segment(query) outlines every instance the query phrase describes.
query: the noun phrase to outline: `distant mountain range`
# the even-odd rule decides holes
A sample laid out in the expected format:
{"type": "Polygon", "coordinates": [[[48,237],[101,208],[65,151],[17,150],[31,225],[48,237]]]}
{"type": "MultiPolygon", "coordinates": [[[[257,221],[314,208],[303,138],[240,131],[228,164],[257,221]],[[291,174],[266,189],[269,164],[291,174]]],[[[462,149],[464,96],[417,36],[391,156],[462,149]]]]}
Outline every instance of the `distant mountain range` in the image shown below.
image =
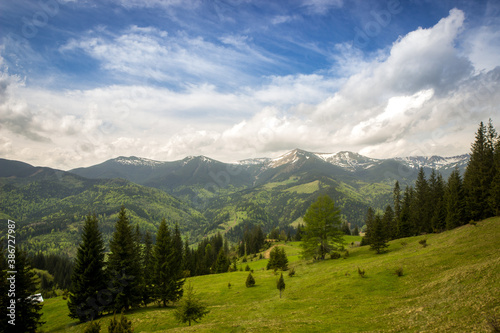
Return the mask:
{"type": "Polygon", "coordinates": [[[392,190],[396,179],[404,186],[413,184],[421,166],[428,173],[435,168],[446,179],[454,168],[464,171],[469,159],[468,154],[451,157],[417,157],[374,159],[352,152],[316,153],[295,149],[277,158],[246,159],[235,163],[225,163],[203,156],[192,156],[176,161],[166,162],[136,157],[118,157],[93,166],[64,171],[43,167],[35,167],[23,162],[0,159],[0,219],[12,219],[19,222],[18,236],[34,250],[74,251],[85,214],[95,211],[100,217],[105,238],[110,237],[117,212],[122,204],[126,206],[132,222],[140,225],[142,230],[154,231],[163,217],[171,224],[178,223],[192,243],[217,232],[223,233],[236,242],[248,225],[259,224],[268,232],[274,227],[287,229],[298,224],[310,204],[321,194],[329,194],[341,210],[343,218],[353,225],[362,226],[368,206],[381,209],[392,202],[392,190]]]}

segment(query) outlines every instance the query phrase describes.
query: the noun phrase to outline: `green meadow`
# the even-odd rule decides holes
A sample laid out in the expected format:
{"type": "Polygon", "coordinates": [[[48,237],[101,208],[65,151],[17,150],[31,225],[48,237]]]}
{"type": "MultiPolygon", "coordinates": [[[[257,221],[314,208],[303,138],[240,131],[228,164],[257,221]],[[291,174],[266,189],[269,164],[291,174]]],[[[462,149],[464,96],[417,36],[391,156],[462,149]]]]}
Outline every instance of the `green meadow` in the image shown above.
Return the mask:
{"type": "MultiPolygon", "coordinates": [[[[127,317],[132,321],[135,332],[372,332],[490,332],[488,321],[493,315],[500,319],[500,218],[496,217],[438,234],[423,235],[391,241],[386,253],[377,255],[367,247],[352,247],[351,242],[358,241],[357,237],[347,238],[349,256],[319,262],[305,261],[299,257],[299,242],[276,243],[276,246],[284,246],[288,255],[290,268],[294,268],[296,273],[292,278],[284,271],[286,288],[281,299],[275,285],[280,273],[266,270],[267,259],[258,260],[258,256],[247,263],[238,263],[243,268],[248,264],[253,271],[256,287],[245,288],[245,281],[249,272],[242,271],[189,278],[185,283],[191,283],[200,299],[208,306],[210,313],[199,322],[189,326],[176,322],[173,315],[175,307],[160,308],[154,305],[128,312],[127,317]],[[358,275],[358,268],[365,271],[365,278],[358,275]],[[395,274],[398,267],[403,270],[402,277],[395,274]],[[424,247],[420,242],[425,239],[428,245],[424,247]]],[[[69,318],[66,301],[60,297],[45,300],[43,310],[43,319],[47,322],[42,328],[44,332],[83,332],[85,325],[69,318]]],[[[106,332],[111,316],[100,317],[102,332],[106,332]]]]}

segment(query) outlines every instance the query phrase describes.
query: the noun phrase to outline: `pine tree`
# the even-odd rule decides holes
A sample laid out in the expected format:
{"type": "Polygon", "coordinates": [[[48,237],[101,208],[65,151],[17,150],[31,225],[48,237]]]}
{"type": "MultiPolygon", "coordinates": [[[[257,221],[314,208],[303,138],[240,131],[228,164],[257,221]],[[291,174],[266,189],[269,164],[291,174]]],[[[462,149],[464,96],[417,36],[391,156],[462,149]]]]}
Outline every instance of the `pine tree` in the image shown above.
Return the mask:
{"type": "Polygon", "coordinates": [[[174,316],[179,322],[184,323],[188,322],[190,327],[192,322],[197,323],[201,318],[209,313],[209,311],[205,305],[197,298],[194,292],[191,283],[186,288],[186,292],[181,300],[174,313],[174,316]]]}
{"type": "Polygon", "coordinates": [[[351,233],[348,223],[344,221],[343,223],[342,221],[342,227],[341,225],[342,230],[345,235],[349,235],[350,237],[351,233]]]}
{"type": "Polygon", "coordinates": [[[222,273],[227,272],[230,265],[230,262],[226,255],[224,251],[225,250],[221,248],[218,254],[216,261],[214,265],[214,272],[217,273],[222,273]]]}
{"type": "Polygon", "coordinates": [[[183,243],[178,224],[176,222],[172,239],[172,245],[171,252],[172,254],[170,264],[170,301],[175,302],[181,298],[183,294],[183,286],[184,282],[183,273],[183,243]]]}
{"type": "Polygon", "coordinates": [[[388,246],[387,241],[388,238],[386,232],[384,223],[382,219],[379,214],[376,214],[373,224],[372,234],[370,240],[370,249],[375,250],[377,254],[383,253],[388,246]]]}
{"type": "Polygon", "coordinates": [[[394,186],[393,193],[394,216],[394,226],[393,237],[394,239],[398,237],[399,232],[398,231],[398,227],[400,224],[401,208],[402,210],[401,204],[402,206],[401,199],[401,191],[399,181],[396,181],[394,186]]]}
{"type": "Polygon", "coordinates": [[[363,238],[362,239],[361,245],[363,246],[365,245],[369,245],[371,242],[370,238],[373,231],[373,225],[375,216],[375,212],[372,207],[369,207],[365,218],[365,226],[366,224],[365,234],[363,238]]]}
{"type": "Polygon", "coordinates": [[[354,236],[359,236],[359,229],[357,225],[356,225],[352,234],[354,236]]]}
{"type": "Polygon", "coordinates": [[[431,175],[430,185],[431,193],[431,201],[433,204],[433,210],[431,222],[432,228],[434,232],[439,232],[445,230],[446,226],[446,222],[445,191],[446,186],[442,176],[440,173],[436,173],[436,176],[434,176],[435,171],[433,169],[433,173],[431,175]]]}
{"type": "Polygon", "coordinates": [[[282,272],[281,275],[278,281],[277,282],[277,288],[280,292],[280,299],[282,295],[282,291],[285,290],[285,284],[282,272]]]}
{"type": "Polygon", "coordinates": [[[133,333],[132,322],[125,317],[124,312],[122,309],[119,321],[116,317],[116,312],[114,313],[113,318],[112,318],[108,327],[108,332],[111,333],[133,333]]]}
{"type": "Polygon", "coordinates": [[[154,293],[154,286],[153,282],[154,270],[154,262],[153,249],[152,238],[150,232],[146,231],[144,238],[144,245],[143,258],[142,260],[144,269],[144,273],[142,293],[142,301],[146,306],[153,301],[154,293]]]}
{"type": "Polygon", "coordinates": [[[494,148],[493,146],[496,135],[491,120],[487,129],[481,121],[478,131],[477,130],[475,141],[472,145],[471,150],[471,155],[465,172],[463,181],[465,197],[465,203],[466,213],[469,219],[476,220],[480,220],[493,215],[489,201],[490,189],[494,174],[494,148]]]}
{"type": "Polygon", "coordinates": [[[415,185],[415,197],[414,224],[416,234],[427,233],[432,233],[431,222],[433,210],[430,200],[430,190],[428,182],[427,182],[423,168],[420,168],[415,185]]]}
{"type": "Polygon", "coordinates": [[[164,218],[161,222],[157,232],[156,243],[154,249],[154,268],[155,266],[154,274],[155,296],[158,302],[165,307],[170,300],[170,288],[171,268],[170,263],[172,259],[172,249],[170,233],[164,218]]]}
{"type": "Polygon", "coordinates": [[[250,287],[256,286],[255,285],[255,280],[250,272],[249,275],[247,277],[246,282],[245,284],[247,288],[250,287]]]}
{"type": "Polygon", "coordinates": [[[140,273],[140,257],[137,251],[137,246],[134,240],[135,238],[124,206],[122,206],[115,226],[115,230],[110,241],[110,252],[108,262],[108,269],[111,275],[111,291],[114,297],[112,308],[116,311],[123,309],[128,310],[129,308],[138,306],[142,300],[140,273]]]}
{"type": "Polygon", "coordinates": [[[41,320],[42,315],[41,311],[43,304],[39,302],[32,297],[36,292],[38,279],[36,274],[33,270],[25,252],[16,246],[15,249],[16,256],[15,265],[15,285],[16,309],[15,326],[9,325],[6,332],[37,332],[37,327],[45,324],[41,320]]]}
{"type": "Polygon", "coordinates": [[[78,319],[82,322],[90,321],[98,318],[103,311],[106,305],[111,302],[109,291],[106,290],[106,283],[107,279],[104,268],[105,248],[101,232],[99,231],[97,218],[95,214],[91,215],[89,213],[86,218],[83,230],[81,242],[78,247],[71,279],[70,298],[69,296],[68,307],[70,312],[69,316],[74,319],[78,319]]]}
{"type": "Polygon", "coordinates": [[[446,229],[450,230],[464,224],[465,220],[464,215],[464,193],[461,176],[459,171],[456,168],[449,177],[446,188],[445,195],[445,200],[446,216],[445,221],[446,229]]]}
{"type": "Polygon", "coordinates": [[[493,166],[493,170],[492,181],[490,189],[489,203],[492,213],[497,216],[500,215],[500,138],[497,137],[494,141],[493,145],[494,149],[493,160],[494,161],[493,166]]]}
{"type": "Polygon", "coordinates": [[[276,269],[287,270],[288,268],[288,259],[284,248],[279,246],[275,246],[270,252],[270,258],[267,265],[266,269],[276,269]]]}
{"type": "Polygon", "coordinates": [[[344,238],[341,229],[340,210],[336,208],[332,199],[326,195],[318,198],[309,208],[304,216],[304,222],[306,223],[305,230],[301,245],[302,249],[302,256],[306,258],[323,259],[331,251],[344,244],[344,238]]]}
{"type": "Polygon", "coordinates": [[[400,238],[409,237],[413,235],[412,231],[411,220],[412,193],[412,188],[407,186],[403,195],[403,201],[401,207],[401,213],[399,218],[398,231],[398,237],[400,238]]]}
{"type": "Polygon", "coordinates": [[[391,206],[387,205],[382,219],[382,223],[384,227],[387,241],[388,240],[395,239],[397,232],[397,226],[395,225],[395,221],[394,212],[391,206]]]}

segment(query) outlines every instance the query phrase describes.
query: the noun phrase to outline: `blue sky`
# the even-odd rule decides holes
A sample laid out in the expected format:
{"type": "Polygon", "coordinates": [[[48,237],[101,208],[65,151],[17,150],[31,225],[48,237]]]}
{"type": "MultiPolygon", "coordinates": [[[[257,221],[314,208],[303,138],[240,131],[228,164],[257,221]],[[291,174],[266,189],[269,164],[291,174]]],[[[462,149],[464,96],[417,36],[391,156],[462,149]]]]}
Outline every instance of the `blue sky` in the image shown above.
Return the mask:
{"type": "Polygon", "coordinates": [[[454,155],[468,152],[479,122],[499,119],[500,51],[500,6],[497,1],[368,1],[324,0],[268,1],[236,0],[232,1],[124,0],[88,1],[49,0],[25,1],[4,1],[0,5],[0,157],[64,169],[95,164],[120,155],[133,155],[161,160],[175,160],[190,155],[204,155],[228,162],[251,157],[273,157],[295,148],[321,152],[352,150],[375,158],[415,155],[454,155]]]}

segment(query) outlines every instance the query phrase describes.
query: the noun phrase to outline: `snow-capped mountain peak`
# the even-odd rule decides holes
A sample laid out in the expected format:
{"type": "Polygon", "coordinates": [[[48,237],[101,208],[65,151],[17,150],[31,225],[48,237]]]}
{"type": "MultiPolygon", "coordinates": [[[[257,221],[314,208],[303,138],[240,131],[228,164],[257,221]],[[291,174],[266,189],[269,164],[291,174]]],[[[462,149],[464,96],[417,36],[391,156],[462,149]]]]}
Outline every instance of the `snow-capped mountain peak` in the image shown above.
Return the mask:
{"type": "Polygon", "coordinates": [[[153,167],[158,166],[165,163],[165,162],[156,161],[150,159],[133,156],[127,157],[121,156],[113,160],[117,163],[122,165],[133,166],[146,166],[153,167]]]}

